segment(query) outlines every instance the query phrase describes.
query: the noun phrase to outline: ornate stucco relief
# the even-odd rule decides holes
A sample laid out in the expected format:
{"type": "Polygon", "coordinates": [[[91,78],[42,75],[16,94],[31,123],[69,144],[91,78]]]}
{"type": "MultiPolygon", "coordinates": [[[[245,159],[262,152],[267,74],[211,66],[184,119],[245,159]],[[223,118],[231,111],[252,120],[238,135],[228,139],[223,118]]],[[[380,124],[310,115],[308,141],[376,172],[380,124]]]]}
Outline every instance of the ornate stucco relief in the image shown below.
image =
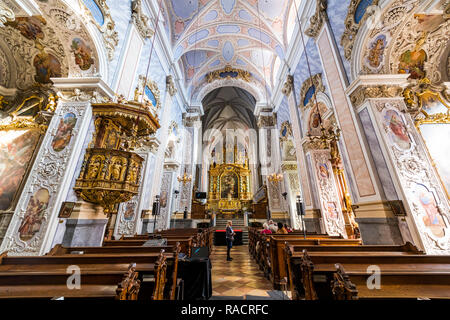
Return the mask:
{"type": "Polygon", "coordinates": [[[416,226],[425,251],[430,254],[448,254],[450,250],[450,219],[449,215],[450,209],[448,202],[434,171],[423,145],[410,117],[401,113],[407,109],[402,99],[384,99],[372,102],[377,114],[380,127],[395,169],[398,175],[404,196],[403,200],[408,212],[416,226]],[[396,115],[405,130],[404,136],[408,139],[400,139],[394,137],[400,135],[391,127],[400,124],[396,122],[388,121],[391,115],[396,115]],[[430,201],[424,203],[425,198],[430,201]]]}
{"type": "Polygon", "coordinates": [[[9,251],[9,255],[38,255],[43,253],[46,238],[50,236],[62,202],[65,197],[61,192],[67,192],[67,182],[73,174],[69,174],[70,168],[69,164],[74,164],[73,159],[78,157],[75,151],[75,147],[82,127],[88,114],[87,110],[89,106],[89,102],[72,102],[68,103],[61,103],[51,121],[32,169],[17,206],[0,251],[9,251]],[[57,133],[62,117],[70,112],[78,119],[72,131],[72,138],[65,148],[58,152],[53,149],[52,144],[57,133]],[[48,200],[46,206],[42,207],[34,222],[30,220],[36,204],[36,199],[32,200],[39,190],[44,190],[48,195],[48,200]],[[20,231],[26,227],[32,231],[33,236],[26,240],[20,237],[20,231]]]}

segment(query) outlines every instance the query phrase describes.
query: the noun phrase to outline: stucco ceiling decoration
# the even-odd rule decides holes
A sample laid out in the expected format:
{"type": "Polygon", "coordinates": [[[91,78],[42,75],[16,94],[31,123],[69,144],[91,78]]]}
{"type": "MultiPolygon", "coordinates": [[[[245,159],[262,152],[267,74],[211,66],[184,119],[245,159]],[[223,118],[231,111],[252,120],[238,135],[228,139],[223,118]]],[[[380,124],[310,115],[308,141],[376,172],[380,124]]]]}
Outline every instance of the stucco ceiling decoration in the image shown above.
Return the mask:
{"type": "Polygon", "coordinates": [[[286,29],[288,12],[291,6],[292,0],[193,0],[184,1],[170,0],[165,2],[172,32],[171,38],[173,47],[174,57],[180,64],[185,73],[185,84],[191,93],[208,81],[205,75],[213,71],[223,69],[226,65],[230,65],[234,68],[247,70],[258,81],[264,86],[267,80],[268,91],[272,88],[271,77],[276,64],[278,68],[280,63],[275,63],[276,59],[283,60],[287,43],[286,29]]]}

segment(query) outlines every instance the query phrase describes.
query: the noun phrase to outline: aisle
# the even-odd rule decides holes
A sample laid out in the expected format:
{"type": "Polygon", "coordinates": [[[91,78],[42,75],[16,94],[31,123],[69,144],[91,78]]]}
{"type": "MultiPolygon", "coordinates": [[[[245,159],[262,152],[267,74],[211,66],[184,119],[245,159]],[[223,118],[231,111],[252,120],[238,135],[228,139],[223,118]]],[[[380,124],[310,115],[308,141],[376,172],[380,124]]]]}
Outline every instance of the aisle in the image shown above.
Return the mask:
{"type": "Polygon", "coordinates": [[[249,299],[257,297],[268,299],[276,299],[276,292],[274,292],[271,284],[264,276],[248,252],[248,246],[233,246],[231,256],[234,261],[226,261],[226,247],[222,246],[214,247],[211,255],[212,269],[213,299],[223,299],[227,297],[231,299],[249,299]]]}

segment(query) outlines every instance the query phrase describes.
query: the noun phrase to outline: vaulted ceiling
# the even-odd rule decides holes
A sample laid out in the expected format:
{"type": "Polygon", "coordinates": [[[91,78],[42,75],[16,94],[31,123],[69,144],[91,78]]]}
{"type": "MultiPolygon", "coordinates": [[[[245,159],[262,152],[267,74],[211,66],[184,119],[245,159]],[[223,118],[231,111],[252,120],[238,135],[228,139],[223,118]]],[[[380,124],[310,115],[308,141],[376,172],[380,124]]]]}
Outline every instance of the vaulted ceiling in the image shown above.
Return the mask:
{"type": "Polygon", "coordinates": [[[254,97],[246,91],[240,88],[232,87],[222,87],[211,92],[203,99],[202,103],[204,108],[203,125],[203,130],[205,131],[212,128],[222,131],[228,129],[241,129],[246,130],[250,128],[256,128],[256,121],[254,115],[253,115],[256,102],[254,97]]]}
{"type": "MultiPolygon", "coordinates": [[[[291,35],[296,16],[292,6],[293,0],[163,0],[170,35],[173,47],[174,57],[184,72],[185,84],[189,92],[198,88],[206,81],[205,77],[209,72],[222,69],[227,65],[250,72],[253,78],[258,81],[270,91],[274,84],[275,75],[283,60],[291,35]]],[[[297,6],[301,0],[297,0],[297,6]]]]}

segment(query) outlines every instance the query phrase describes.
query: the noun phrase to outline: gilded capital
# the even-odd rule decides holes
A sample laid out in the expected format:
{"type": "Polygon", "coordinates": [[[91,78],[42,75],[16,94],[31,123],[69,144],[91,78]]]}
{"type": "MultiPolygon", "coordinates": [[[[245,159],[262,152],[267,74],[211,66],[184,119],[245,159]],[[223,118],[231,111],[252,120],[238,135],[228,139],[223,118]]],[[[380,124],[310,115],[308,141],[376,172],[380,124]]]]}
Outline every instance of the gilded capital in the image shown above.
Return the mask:
{"type": "Polygon", "coordinates": [[[387,98],[402,97],[403,88],[399,86],[394,86],[380,85],[378,86],[361,86],[354,90],[350,96],[350,99],[354,107],[357,108],[363,104],[367,99],[380,98],[387,98]]]}

